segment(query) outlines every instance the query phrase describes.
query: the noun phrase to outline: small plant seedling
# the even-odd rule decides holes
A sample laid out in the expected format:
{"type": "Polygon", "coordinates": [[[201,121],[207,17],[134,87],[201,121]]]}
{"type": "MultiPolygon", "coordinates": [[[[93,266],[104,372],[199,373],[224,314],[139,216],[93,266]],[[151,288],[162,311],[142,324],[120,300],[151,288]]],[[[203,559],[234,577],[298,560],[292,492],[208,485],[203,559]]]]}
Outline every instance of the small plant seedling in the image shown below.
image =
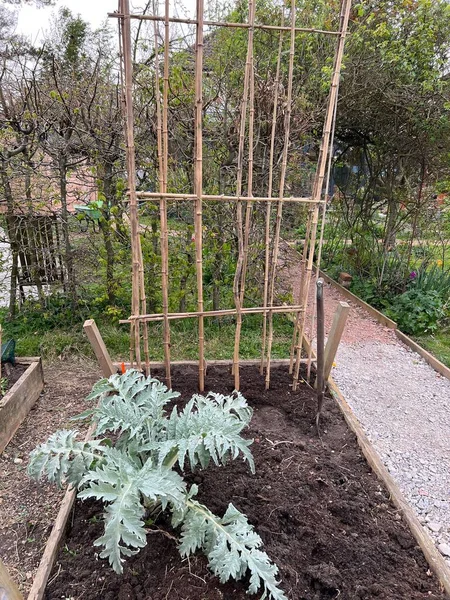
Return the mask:
{"type": "Polygon", "coordinates": [[[210,393],[206,397],[195,394],[181,411],[175,406],[169,415],[164,407],[178,395],[156,379],[146,378],[135,369],[97,382],[87,400],[99,400],[97,407],[87,410],[78,419],[90,418],[96,423],[95,440],[79,442],[77,430],[59,430],[30,454],[29,473],[35,480],[45,476],[58,485],[68,482],[78,489],[78,498],[97,498],[105,503],[105,533],[93,543],[102,548],[100,558],[106,558],[117,573],[122,573],[125,558],[135,554],[147,544],[146,526],[155,522],[163,511],[170,513],[172,526],[180,531],[179,550],[182,557],[188,557],[199,549],[205,553],[210,568],[224,583],[231,578],[238,580],[249,574],[248,593],[254,594],[262,590],[262,599],[287,600],[277,581],[278,568],[261,549],[262,541],[245,516],[230,503],[224,515],[220,518],[195,499],[199,488],[194,484],[189,487],[181,474],[188,463],[191,470],[207,468],[209,464],[223,465],[241,455],[254,473],[254,462],[249,447],[252,442],[242,437],[241,433],[252,417],[252,410],[238,391],[228,396],[210,393]],[[114,433],[114,443],[107,437],[99,437],[114,433]]]}

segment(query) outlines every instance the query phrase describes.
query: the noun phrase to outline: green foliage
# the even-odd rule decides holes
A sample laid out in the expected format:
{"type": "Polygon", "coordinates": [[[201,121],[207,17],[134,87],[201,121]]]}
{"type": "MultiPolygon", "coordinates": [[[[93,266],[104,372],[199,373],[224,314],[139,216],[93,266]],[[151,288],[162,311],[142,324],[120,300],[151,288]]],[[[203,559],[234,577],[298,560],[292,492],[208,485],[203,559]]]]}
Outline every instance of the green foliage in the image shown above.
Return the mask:
{"type": "Polygon", "coordinates": [[[423,291],[412,288],[394,299],[391,306],[386,312],[388,316],[397,322],[399,329],[405,333],[413,335],[419,335],[428,332],[434,332],[437,328],[439,322],[444,316],[443,302],[438,292],[434,290],[427,291],[423,291]]]}
{"type": "Polygon", "coordinates": [[[437,293],[444,303],[450,299],[450,269],[444,270],[436,265],[435,264],[430,267],[424,265],[415,272],[415,276],[411,283],[411,285],[414,289],[423,293],[427,293],[433,291],[437,293]]]}
{"type": "Polygon", "coordinates": [[[101,500],[106,504],[104,534],[93,543],[102,547],[100,557],[107,558],[117,574],[122,572],[125,558],[137,553],[146,543],[145,521],[157,507],[171,512],[172,527],[181,527],[180,554],[185,557],[200,549],[206,554],[210,568],[223,582],[233,579],[242,579],[249,572],[248,593],[255,594],[262,588],[262,599],[287,600],[276,579],[278,569],[261,549],[262,540],[244,516],[231,503],[223,517],[218,517],[195,499],[198,489],[194,484],[189,488],[180,473],[184,473],[187,458],[191,470],[206,468],[212,460],[217,466],[242,456],[254,473],[254,462],[249,448],[251,441],[240,436],[252,417],[252,410],[238,391],[229,396],[211,393],[206,396],[194,395],[181,412],[176,405],[168,415],[166,405],[178,396],[156,379],[146,378],[139,371],[131,370],[122,375],[115,375],[96,383],[87,400],[99,400],[98,405],[78,417],[91,418],[96,424],[95,435],[114,434],[115,442],[113,448],[105,439],[78,443],[76,431],[58,431],[31,453],[28,474],[37,479],[45,475],[49,480],[60,484],[65,480],[75,485],[80,499],[93,498],[101,500]]]}

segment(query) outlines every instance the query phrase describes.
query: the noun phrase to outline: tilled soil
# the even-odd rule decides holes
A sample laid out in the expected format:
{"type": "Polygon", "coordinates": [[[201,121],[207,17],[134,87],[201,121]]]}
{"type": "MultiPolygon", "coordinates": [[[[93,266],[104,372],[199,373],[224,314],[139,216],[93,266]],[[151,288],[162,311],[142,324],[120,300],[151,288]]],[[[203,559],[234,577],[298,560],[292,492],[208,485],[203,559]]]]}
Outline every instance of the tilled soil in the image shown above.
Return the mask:
{"type": "MultiPolygon", "coordinates": [[[[247,436],[255,439],[252,448],[256,465],[256,475],[251,475],[247,465],[240,460],[221,468],[211,467],[206,471],[187,475],[200,486],[199,500],[221,516],[230,502],[245,513],[263,539],[266,552],[279,566],[283,590],[291,600],[360,599],[400,600],[441,599],[445,597],[409,530],[391,503],[385,490],[367,465],[335,402],[329,398],[325,402],[321,440],[313,426],[315,410],[314,392],[304,384],[296,393],[290,389],[291,378],[285,368],[273,368],[272,389],[264,391],[264,381],[255,367],[244,367],[242,371],[242,392],[255,411],[247,436]]],[[[149,532],[147,546],[136,556],[127,560],[123,576],[115,575],[104,560],[100,560],[92,542],[102,534],[101,505],[90,501],[85,503],[77,502],[74,519],[58,557],[47,590],[47,599],[120,600],[245,600],[245,582],[221,585],[208,571],[205,559],[200,554],[182,562],[176,547],[176,532],[162,522],[160,531],[149,532]]],[[[182,392],[184,401],[197,389],[197,369],[174,367],[173,372],[173,388],[182,392]]],[[[225,393],[233,390],[233,379],[227,367],[209,367],[207,374],[207,388],[225,393]]]]}
{"type": "MultiPolygon", "coordinates": [[[[56,430],[62,428],[74,428],[70,418],[86,408],[84,399],[91,389],[92,385],[99,377],[97,367],[91,364],[78,361],[63,361],[50,365],[44,365],[45,388],[43,392],[14,436],[0,457],[0,557],[14,579],[25,594],[29,590],[64,492],[44,482],[38,483],[29,479],[26,470],[29,452],[56,430]]],[[[80,429],[80,422],[75,425],[80,429]]]]}

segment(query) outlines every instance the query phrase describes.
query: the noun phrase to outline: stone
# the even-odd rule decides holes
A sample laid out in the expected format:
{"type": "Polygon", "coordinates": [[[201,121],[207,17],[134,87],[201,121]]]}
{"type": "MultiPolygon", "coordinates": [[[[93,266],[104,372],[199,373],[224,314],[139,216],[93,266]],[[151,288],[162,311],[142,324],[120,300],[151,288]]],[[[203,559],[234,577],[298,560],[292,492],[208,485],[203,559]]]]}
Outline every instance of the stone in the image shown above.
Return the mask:
{"type": "Polygon", "coordinates": [[[439,543],[438,550],[445,556],[450,557],[450,545],[449,545],[446,543],[441,543],[440,545],[439,543]]]}
{"type": "Polygon", "coordinates": [[[23,459],[22,459],[18,457],[13,460],[14,464],[21,464],[23,463],[23,459]]]}
{"type": "Polygon", "coordinates": [[[442,526],[442,524],[438,522],[430,522],[426,524],[428,525],[427,526],[432,532],[437,533],[441,530],[442,526]]]}

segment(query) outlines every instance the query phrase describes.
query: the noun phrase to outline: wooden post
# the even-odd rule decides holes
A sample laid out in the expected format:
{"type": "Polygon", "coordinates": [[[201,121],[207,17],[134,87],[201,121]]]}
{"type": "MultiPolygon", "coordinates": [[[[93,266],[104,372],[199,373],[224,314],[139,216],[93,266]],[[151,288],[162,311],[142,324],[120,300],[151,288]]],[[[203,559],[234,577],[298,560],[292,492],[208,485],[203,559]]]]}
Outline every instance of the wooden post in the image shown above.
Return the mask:
{"type": "MultiPolygon", "coordinates": [[[[324,313],[323,280],[319,278],[316,283],[317,288],[316,293],[317,319],[317,375],[316,379],[317,399],[317,404],[316,425],[319,434],[319,422],[322,409],[324,394],[324,313]]],[[[312,352],[308,354],[312,356],[312,352]]]]}
{"type": "Polygon", "coordinates": [[[341,301],[336,310],[332,326],[325,349],[324,368],[324,380],[327,381],[330,375],[332,367],[336,354],[344,329],[350,308],[348,303],[341,301]]]}
{"type": "Polygon", "coordinates": [[[0,559],[0,597],[1,599],[5,598],[5,600],[23,600],[23,596],[15,583],[11,578],[8,572],[0,559]]]}
{"type": "Polygon", "coordinates": [[[94,351],[102,372],[103,376],[108,378],[112,375],[117,372],[112,362],[106,347],[95,322],[92,318],[85,321],[83,328],[86,333],[89,340],[94,351]]]}

